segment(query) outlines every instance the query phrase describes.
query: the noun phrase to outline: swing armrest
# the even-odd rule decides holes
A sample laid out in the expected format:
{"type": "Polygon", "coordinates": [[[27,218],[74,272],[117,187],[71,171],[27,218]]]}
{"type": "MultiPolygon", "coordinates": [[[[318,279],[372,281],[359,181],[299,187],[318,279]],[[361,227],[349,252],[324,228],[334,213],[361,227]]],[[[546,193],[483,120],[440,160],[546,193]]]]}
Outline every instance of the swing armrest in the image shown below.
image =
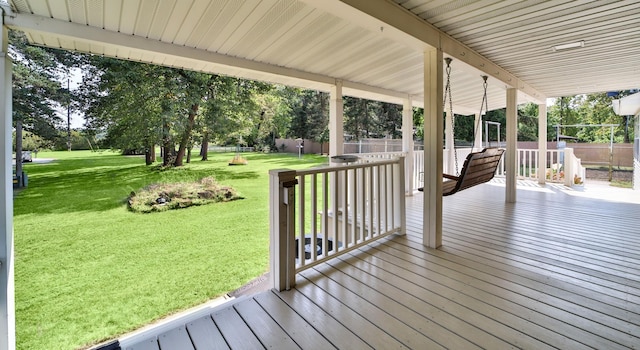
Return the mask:
{"type": "Polygon", "coordinates": [[[455,176],[447,174],[443,174],[443,177],[446,179],[457,181],[460,178],[457,176],[455,176]]]}

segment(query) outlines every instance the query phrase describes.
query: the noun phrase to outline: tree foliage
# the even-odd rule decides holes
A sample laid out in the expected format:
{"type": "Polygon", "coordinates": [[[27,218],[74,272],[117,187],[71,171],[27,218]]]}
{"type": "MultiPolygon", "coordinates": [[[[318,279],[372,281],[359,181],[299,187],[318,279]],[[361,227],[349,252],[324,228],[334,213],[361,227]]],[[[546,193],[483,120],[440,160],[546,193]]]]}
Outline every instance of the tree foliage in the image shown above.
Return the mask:
{"type": "Polygon", "coordinates": [[[328,125],[329,115],[329,107],[328,109],[329,98],[327,93],[316,91],[296,89],[290,89],[286,95],[291,111],[291,124],[287,136],[292,138],[313,139],[318,140],[322,138],[322,135],[328,125]]]}
{"type": "Polygon", "coordinates": [[[344,126],[345,136],[355,140],[359,140],[363,138],[400,138],[402,135],[402,106],[394,104],[351,97],[344,97],[344,126]]]}
{"type": "Polygon", "coordinates": [[[9,53],[13,62],[13,123],[22,122],[24,130],[38,136],[42,142],[38,147],[55,142],[60,135],[59,130],[65,127],[64,121],[56,111],[60,108],[69,106],[75,108],[75,99],[68,90],[66,84],[69,71],[73,68],[83,66],[84,62],[83,56],[65,51],[38,47],[29,45],[25,36],[20,32],[10,30],[9,35],[9,53]]]}
{"type": "Polygon", "coordinates": [[[597,94],[580,95],[558,98],[548,111],[549,139],[555,139],[557,134],[555,125],[588,125],[590,126],[568,127],[564,127],[560,128],[560,134],[572,137],[578,142],[586,142],[609,143],[611,138],[610,127],[602,126],[596,126],[600,124],[614,124],[614,142],[630,142],[633,134],[633,119],[626,116],[619,116],[614,113],[612,106],[612,98],[605,93],[595,93],[597,94]]]}
{"type": "MultiPolygon", "coordinates": [[[[269,110],[270,123],[282,128],[282,121],[275,122],[282,114],[281,100],[276,97],[255,98],[260,94],[269,94],[273,88],[267,84],[216,75],[94,56],[91,63],[91,74],[87,74],[82,92],[86,109],[87,126],[95,130],[102,130],[105,134],[104,142],[107,146],[120,149],[127,153],[144,153],[151,156],[156,145],[161,145],[164,165],[179,166],[190,159],[190,151],[195,144],[207,145],[211,140],[225,144],[245,144],[254,145],[265,137],[260,131],[261,119],[269,110]]],[[[147,157],[147,165],[154,160],[147,157]]],[[[205,160],[207,152],[201,152],[205,160]]]]}

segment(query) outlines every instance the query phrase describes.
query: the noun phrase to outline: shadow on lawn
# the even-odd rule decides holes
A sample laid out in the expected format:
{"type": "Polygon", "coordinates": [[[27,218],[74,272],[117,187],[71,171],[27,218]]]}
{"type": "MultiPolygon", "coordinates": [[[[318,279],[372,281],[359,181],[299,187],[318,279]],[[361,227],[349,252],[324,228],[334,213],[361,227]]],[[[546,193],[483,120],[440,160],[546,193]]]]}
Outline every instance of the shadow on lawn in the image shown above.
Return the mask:
{"type": "Polygon", "coordinates": [[[14,215],[20,215],[34,213],[65,213],[87,211],[104,211],[125,206],[127,198],[132,191],[137,191],[146,186],[153,183],[189,182],[212,176],[218,181],[226,185],[225,181],[233,182],[234,180],[255,179],[261,176],[255,171],[224,168],[220,166],[208,167],[189,167],[160,170],[158,166],[146,166],[137,158],[124,159],[120,156],[106,156],[94,161],[90,159],[71,159],[45,164],[34,164],[24,168],[29,176],[29,186],[20,192],[14,201],[14,215]]]}

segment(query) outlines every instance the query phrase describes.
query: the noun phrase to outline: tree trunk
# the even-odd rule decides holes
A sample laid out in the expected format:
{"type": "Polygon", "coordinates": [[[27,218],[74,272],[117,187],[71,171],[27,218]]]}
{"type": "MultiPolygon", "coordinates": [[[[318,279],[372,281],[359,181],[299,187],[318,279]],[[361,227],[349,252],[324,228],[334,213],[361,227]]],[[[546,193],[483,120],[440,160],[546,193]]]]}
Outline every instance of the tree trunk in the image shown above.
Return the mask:
{"type": "Polygon", "coordinates": [[[192,147],[188,147],[187,150],[187,152],[186,163],[190,163],[191,159],[191,157],[192,147]]]}
{"type": "Polygon", "coordinates": [[[171,163],[171,156],[173,153],[171,145],[171,142],[169,134],[169,126],[167,120],[163,121],[163,143],[162,148],[163,162],[163,166],[169,166],[171,163]]]}
{"type": "Polygon", "coordinates": [[[174,166],[178,167],[183,165],[183,157],[184,157],[188,142],[189,141],[194,124],[196,115],[198,111],[199,107],[199,103],[194,103],[191,107],[189,111],[188,121],[187,126],[180,142],[178,151],[174,162],[174,166]]]}
{"type": "Polygon", "coordinates": [[[151,144],[150,146],[151,154],[151,161],[152,163],[156,162],[156,157],[155,144],[151,144]]]}
{"type": "Polygon", "coordinates": [[[200,156],[203,158],[200,160],[204,161],[207,161],[208,159],[208,145],[209,133],[207,132],[205,132],[203,136],[200,156]]]}
{"type": "Polygon", "coordinates": [[[154,149],[153,144],[148,138],[144,140],[145,144],[145,164],[148,166],[153,164],[152,154],[154,153],[154,149]]]}
{"type": "Polygon", "coordinates": [[[148,166],[153,164],[153,161],[151,155],[153,151],[151,148],[147,147],[145,150],[145,164],[148,166]]]}

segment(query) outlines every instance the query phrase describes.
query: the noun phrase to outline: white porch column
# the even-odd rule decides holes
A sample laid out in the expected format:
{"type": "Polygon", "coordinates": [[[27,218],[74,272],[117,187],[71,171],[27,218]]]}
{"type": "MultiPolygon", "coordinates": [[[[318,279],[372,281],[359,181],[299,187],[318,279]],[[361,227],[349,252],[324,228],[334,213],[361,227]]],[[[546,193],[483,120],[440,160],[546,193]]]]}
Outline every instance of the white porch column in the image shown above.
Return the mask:
{"type": "Polygon", "coordinates": [[[424,52],[424,132],[425,138],[424,165],[423,240],[424,245],[433,248],[437,248],[442,245],[442,209],[443,137],[444,126],[443,119],[443,54],[441,50],[434,48],[430,48],[424,52]]]}
{"type": "Polygon", "coordinates": [[[483,134],[482,115],[478,113],[477,112],[474,116],[474,128],[475,126],[474,135],[474,143],[473,148],[476,150],[482,150],[483,148],[482,142],[483,138],[483,134]]]}
{"type": "Polygon", "coordinates": [[[403,107],[402,138],[403,151],[406,155],[405,162],[405,191],[407,195],[412,196],[414,189],[414,152],[413,129],[413,119],[412,100],[410,95],[404,100],[403,107]]]}
{"type": "Polygon", "coordinates": [[[4,142],[0,144],[1,159],[0,172],[0,214],[0,350],[12,350],[16,348],[15,333],[14,273],[13,240],[13,205],[12,158],[12,63],[7,53],[8,39],[8,33],[7,28],[3,26],[0,47],[0,114],[2,122],[1,127],[4,142]]]}
{"type": "Polygon", "coordinates": [[[330,157],[344,154],[344,141],[343,118],[342,80],[336,80],[335,85],[331,88],[330,95],[330,113],[329,128],[330,134],[329,141],[329,155],[330,157]]]}
{"type": "Polygon", "coordinates": [[[456,174],[455,167],[455,146],[453,122],[453,116],[451,112],[445,110],[446,115],[445,118],[445,145],[447,164],[446,168],[442,170],[449,174],[456,174]]]}
{"type": "Polygon", "coordinates": [[[633,189],[640,192],[640,115],[635,115],[635,119],[634,144],[634,158],[633,162],[634,166],[633,175],[633,189]]]}
{"type": "Polygon", "coordinates": [[[513,88],[508,88],[506,92],[506,152],[505,160],[506,182],[506,202],[510,202],[512,203],[516,201],[516,189],[517,167],[516,161],[517,145],[517,89],[513,88]]]}
{"type": "Polygon", "coordinates": [[[547,112],[546,103],[538,105],[539,110],[538,119],[539,119],[538,124],[538,167],[537,171],[539,184],[545,184],[546,180],[547,139],[547,112]]]}

